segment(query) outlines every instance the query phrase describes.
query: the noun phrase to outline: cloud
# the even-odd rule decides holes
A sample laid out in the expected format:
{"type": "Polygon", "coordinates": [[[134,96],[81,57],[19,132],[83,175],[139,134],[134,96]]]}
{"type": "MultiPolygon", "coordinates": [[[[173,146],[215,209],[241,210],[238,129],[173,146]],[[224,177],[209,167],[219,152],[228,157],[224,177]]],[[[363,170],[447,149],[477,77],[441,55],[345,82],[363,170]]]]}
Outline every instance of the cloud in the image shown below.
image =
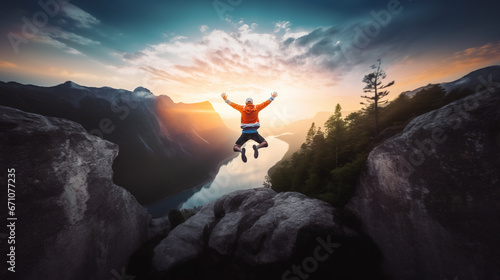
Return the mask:
{"type": "Polygon", "coordinates": [[[365,61],[364,57],[371,57],[373,53],[371,49],[367,48],[363,50],[354,47],[351,29],[342,28],[335,26],[316,28],[308,33],[304,32],[298,33],[286,32],[282,38],[287,38],[280,42],[280,48],[288,55],[283,56],[288,65],[309,65],[310,68],[315,68],[321,71],[326,71],[339,76],[365,61]]]}
{"type": "Polygon", "coordinates": [[[254,93],[260,93],[270,88],[283,87],[296,92],[309,92],[313,91],[319,95],[317,99],[333,94],[343,81],[352,80],[351,75],[362,75],[361,69],[369,68],[378,58],[382,58],[385,65],[391,65],[391,59],[396,60],[409,55],[403,50],[396,50],[411,40],[404,36],[402,42],[395,42],[386,38],[387,34],[398,30],[399,22],[394,18],[392,23],[386,27],[363,48],[356,45],[356,27],[365,28],[366,20],[359,19],[351,21],[348,25],[334,25],[309,29],[302,27],[296,27],[289,21],[280,21],[273,23],[273,30],[260,30],[258,24],[247,23],[242,20],[234,22],[227,16],[227,21],[232,28],[223,30],[205,25],[200,26],[201,38],[197,39],[176,36],[177,39],[166,39],[161,43],[151,45],[134,54],[127,54],[123,56],[126,64],[141,70],[146,74],[145,80],[154,81],[156,89],[169,89],[165,93],[175,96],[178,92],[184,95],[224,91],[254,93]]]}
{"type": "MultiPolygon", "coordinates": [[[[136,67],[126,66],[118,66],[106,64],[103,64],[101,63],[105,68],[110,70],[114,72],[112,73],[118,73],[125,76],[130,76],[137,77],[137,75],[143,74],[143,71],[140,69],[136,67]]],[[[122,77],[123,79],[127,79],[127,77],[122,77]]]]}
{"type": "Polygon", "coordinates": [[[75,55],[84,55],[82,52],[76,49],[77,45],[82,46],[97,46],[102,44],[97,41],[76,34],[72,32],[66,31],[57,26],[47,25],[46,27],[40,28],[38,34],[37,34],[31,38],[33,41],[49,45],[62,50],[67,53],[75,55]]]}
{"type": "Polygon", "coordinates": [[[210,28],[206,25],[202,25],[200,28],[200,32],[204,33],[208,31],[209,29],[210,28]]]}
{"type": "Polygon", "coordinates": [[[170,33],[163,32],[162,35],[163,38],[167,38],[174,35],[176,34],[172,32],[170,33]]]}
{"type": "Polygon", "coordinates": [[[130,53],[127,52],[123,54],[123,58],[127,60],[135,60],[143,58],[146,55],[143,52],[137,51],[138,52],[130,53]]]}
{"type": "Polygon", "coordinates": [[[435,68],[432,70],[434,76],[444,76],[459,72],[468,72],[481,67],[490,66],[491,64],[500,62],[500,41],[492,42],[479,46],[472,47],[467,49],[455,52],[453,55],[444,58],[438,61],[435,68]]]}
{"type": "Polygon", "coordinates": [[[64,43],[49,36],[38,36],[33,38],[33,40],[42,43],[52,46],[61,50],[67,53],[75,55],[84,55],[81,52],[71,47],[64,43]]]}
{"type": "Polygon", "coordinates": [[[169,41],[178,41],[186,39],[188,39],[188,37],[179,35],[174,37],[169,41]]]}
{"type": "Polygon", "coordinates": [[[491,42],[481,46],[469,48],[462,51],[455,52],[453,58],[456,60],[462,60],[460,61],[469,60],[492,60],[500,58],[500,41],[496,42],[491,42]]]}
{"type": "Polygon", "coordinates": [[[337,28],[332,26],[333,27],[325,28],[318,28],[314,30],[308,34],[300,37],[296,39],[296,43],[300,46],[306,46],[310,47],[313,44],[321,40],[328,39],[332,39],[334,35],[340,31],[337,28]]]}
{"type": "Polygon", "coordinates": [[[0,60],[0,68],[13,68],[17,67],[17,65],[9,62],[0,60]]]}
{"type": "Polygon", "coordinates": [[[407,82],[416,86],[431,82],[436,83],[453,80],[479,68],[485,67],[500,63],[500,41],[480,45],[461,50],[446,56],[438,56],[431,54],[430,57],[421,57],[414,59],[410,59],[406,62],[396,66],[399,73],[404,73],[411,69],[413,70],[411,77],[407,77],[407,82]]]}
{"type": "MultiPolygon", "coordinates": [[[[125,57],[129,63],[145,72],[150,80],[156,81],[172,92],[181,92],[185,94],[198,94],[202,92],[220,92],[220,90],[258,93],[270,88],[274,88],[278,84],[300,92],[322,92],[323,96],[330,92],[345,79],[351,81],[350,75],[360,75],[380,57],[387,66],[404,59],[418,57],[407,48],[414,40],[404,24],[394,15],[391,23],[384,27],[363,46],[359,45],[360,35],[356,28],[364,30],[372,18],[369,12],[367,18],[354,20],[345,25],[331,25],[308,30],[300,27],[296,28],[290,21],[281,21],[274,23],[274,28],[269,31],[259,30],[257,25],[241,21],[234,23],[228,16],[228,21],[233,28],[229,30],[214,29],[202,24],[200,28],[202,39],[184,38],[180,40],[170,40],[141,49],[141,56],[125,57]]],[[[487,45],[458,52],[454,56],[467,57],[477,60],[478,55],[485,58],[497,55],[498,45],[487,45]]]]}
{"type": "Polygon", "coordinates": [[[83,10],[76,6],[70,3],[67,4],[62,7],[62,13],[67,17],[75,21],[76,22],[76,26],[82,28],[91,28],[95,25],[99,24],[100,20],[83,10]]]}
{"type": "Polygon", "coordinates": [[[123,56],[125,60],[147,73],[151,79],[161,82],[170,89],[177,92],[217,92],[224,88],[226,90],[260,92],[279,83],[283,83],[291,87],[304,87],[315,88],[322,84],[334,85],[342,74],[335,66],[335,53],[338,49],[336,36],[338,32],[337,28],[330,27],[317,29],[310,32],[304,31],[294,32],[287,27],[292,25],[288,22],[280,22],[278,26],[287,28],[286,32],[278,33],[259,32],[256,24],[247,24],[240,20],[231,32],[215,29],[208,30],[208,26],[200,40],[194,40],[186,38],[182,40],[173,40],[150,46],[137,53],[131,54],[127,53],[123,56]]]}
{"type": "Polygon", "coordinates": [[[285,30],[291,25],[289,21],[280,21],[276,23],[275,24],[274,32],[276,33],[282,30],[285,30]]]}
{"type": "Polygon", "coordinates": [[[55,40],[62,41],[68,41],[81,45],[89,46],[94,45],[100,45],[100,42],[84,37],[68,31],[66,31],[58,27],[52,26],[48,26],[42,29],[40,33],[46,36],[50,37],[55,40]]]}
{"type": "Polygon", "coordinates": [[[64,51],[67,53],[75,55],[84,55],[84,54],[77,50],[73,48],[67,47],[68,48],[64,51]]]}

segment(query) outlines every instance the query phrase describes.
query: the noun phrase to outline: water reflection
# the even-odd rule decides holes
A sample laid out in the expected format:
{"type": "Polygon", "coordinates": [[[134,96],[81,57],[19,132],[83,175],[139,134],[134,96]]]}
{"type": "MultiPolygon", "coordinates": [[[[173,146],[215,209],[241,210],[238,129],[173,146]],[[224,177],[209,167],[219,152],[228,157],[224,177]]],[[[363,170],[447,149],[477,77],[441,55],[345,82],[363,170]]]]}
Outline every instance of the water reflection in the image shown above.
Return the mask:
{"type": "Polygon", "coordinates": [[[248,160],[246,164],[241,161],[241,157],[237,157],[231,160],[226,164],[221,166],[214,180],[208,183],[199,189],[193,189],[182,192],[164,199],[152,205],[145,206],[153,218],[163,217],[172,209],[178,209],[180,208],[187,209],[202,205],[223,195],[236,190],[253,188],[262,186],[268,171],[272,166],[282,159],[289,147],[289,144],[277,138],[278,136],[267,136],[266,138],[270,147],[259,150],[259,158],[254,160],[252,146],[256,142],[250,141],[246,143],[247,154],[248,160]]]}
{"type": "Polygon", "coordinates": [[[267,136],[266,138],[270,147],[259,150],[259,158],[254,160],[252,146],[256,142],[250,141],[246,143],[247,154],[248,160],[246,164],[242,162],[241,157],[237,157],[221,167],[213,182],[207,186],[202,188],[187,200],[180,208],[187,209],[202,205],[223,195],[236,190],[255,188],[262,187],[266,176],[269,169],[281,159],[287,151],[289,145],[275,136],[267,136]]]}

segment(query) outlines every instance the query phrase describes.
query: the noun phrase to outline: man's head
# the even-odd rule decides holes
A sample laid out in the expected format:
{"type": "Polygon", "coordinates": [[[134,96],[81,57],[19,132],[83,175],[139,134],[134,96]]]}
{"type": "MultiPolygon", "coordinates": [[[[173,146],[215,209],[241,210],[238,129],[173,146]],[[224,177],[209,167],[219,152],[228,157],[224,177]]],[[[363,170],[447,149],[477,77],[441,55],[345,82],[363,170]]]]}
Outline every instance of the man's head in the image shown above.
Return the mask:
{"type": "Polygon", "coordinates": [[[253,104],[253,99],[251,98],[247,98],[245,102],[246,105],[253,104]]]}

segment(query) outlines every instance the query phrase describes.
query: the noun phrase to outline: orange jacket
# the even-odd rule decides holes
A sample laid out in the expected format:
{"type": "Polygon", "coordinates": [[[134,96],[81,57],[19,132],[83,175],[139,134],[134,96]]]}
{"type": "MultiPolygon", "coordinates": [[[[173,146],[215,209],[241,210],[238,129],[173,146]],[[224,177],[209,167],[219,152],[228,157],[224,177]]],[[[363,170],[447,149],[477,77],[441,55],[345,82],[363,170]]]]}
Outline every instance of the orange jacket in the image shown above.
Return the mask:
{"type": "Polygon", "coordinates": [[[228,99],[226,99],[226,103],[227,103],[232,107],[237,110],[241,113],[241,129],[243,129],[243,132],[250,133],[256,132],[260,125],[258,114],[261,110],[268,106],[275,98],[272,97],[262,103],[257,105],[252,104],[244,105],[246,106],[235,104],[237,103],[232,102],[228,99]]]}

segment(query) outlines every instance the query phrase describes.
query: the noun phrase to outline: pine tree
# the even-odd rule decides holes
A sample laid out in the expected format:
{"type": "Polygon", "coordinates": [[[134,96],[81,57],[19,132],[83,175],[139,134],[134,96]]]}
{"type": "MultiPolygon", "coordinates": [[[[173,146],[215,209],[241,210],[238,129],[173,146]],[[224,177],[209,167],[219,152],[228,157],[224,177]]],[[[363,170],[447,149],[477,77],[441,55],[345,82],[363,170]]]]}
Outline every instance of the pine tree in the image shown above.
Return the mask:
{"type": "Polygon", "coordinates": [[[306,150],[312,146],[313,139],[316,134],[317,130],[314,121],[308,131],[306,138],[306,142],[302,144],[301,148],[303,149],[301,150],[306,150]]]}
{"type": "Polygon", "coordinates": [[[330,145],[334,150],[333,153],[335,156],[335,164],[334,168],[338,168],[338,161],[340,150],[343,140],[345,134],[346,126],[346,122],[342,118],[341,112],[342,108],[340,104],[337,104],[335,108],[334,114],[329,118],[325,124],[325,128],[327,135],[327,140],[330,145]]]}
{"type": "Polygon", "coordinates": [[[373,110],[374,112],[375,128],[374,126],[375,133],[375,137],[378,133],[378,120],[379,106],[384,104],[388,102],[387,100],[381,100],[390,93],[388,90],[383,90],[395,84],[394,80],[388,83],[389,84],[382,85],[382,80],[386,78],[386,73],[381,68],[381,61],[382,60],[378,59],[378,65],[372,65],[371,68],[377,70],[364,76],[362,81],[367,84],[363,89],[365,93],[373,93],[373,96],[360,96],[363,98],[367,99],[367,102],[361,102],[361,104],[366,106],[367,111],[373,110]]]}

